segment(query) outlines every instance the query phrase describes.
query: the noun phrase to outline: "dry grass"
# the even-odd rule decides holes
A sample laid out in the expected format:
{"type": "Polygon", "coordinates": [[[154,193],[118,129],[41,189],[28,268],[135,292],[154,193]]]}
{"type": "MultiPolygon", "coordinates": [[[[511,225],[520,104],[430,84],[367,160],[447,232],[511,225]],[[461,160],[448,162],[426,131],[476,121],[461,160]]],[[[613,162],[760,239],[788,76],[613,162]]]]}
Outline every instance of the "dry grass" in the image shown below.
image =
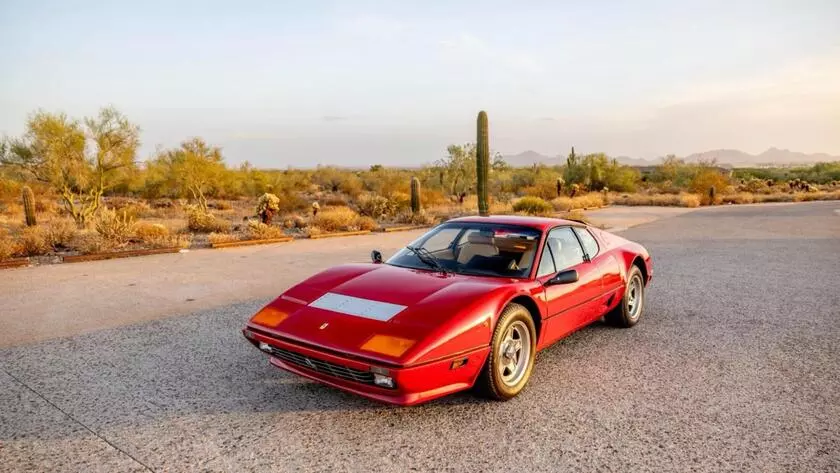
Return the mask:
{"type": "Polygon", "coordinates": [[[187,217],[187,228],[192,231],[202,233],[225,233],[229,231],[231,226],[230,222],[225,219],[218,218],[211,214],[203,212],[196,206],[184,206],[187,217]]]}
{"type": "Polygon", "coordinates": [[[158,240],[169,236],[170,232],[168,228],[164,225],[159,223],[139,222],[134,226],[134,235],[142,241],[158,240]]]}
{"type": "Polygon", "coordinates": [[[598,208],[605,205],[604,197],[602,193],[593,192],[588,194],[572,197],[558,197],[552,200],[551,203],[556,211],[568,211],[578,209],[598,208]]]}
{"type": "Polygon", "coordinates": [[[686,194],[624,194],[615,198],[613,203],[618,205],[637,206],[663,206],[686,207],[692,208],[700,206],[701,198],[695,194],[686,194]]]}
{"type": "Polygon", "coordinates": [[[240,240],[238,236],[232,234],[226,233],[210,233],[208,237],[208,241],[212,244],[216,244],[225,243],[235,242],[240,240]]]}
{"type": "Polygon", "coordinates": [[[359,228],[359,230],[363,230],[372,231],[378,228],[379,226],[375,219],[366,216],[362,216],[357,219],[355,226],[359,228]]]}
{"type": "Polygon", "coordinates": [[[20,247],[16,240],[12,237],[6,229],[0,227],[0,261],[12,258],[15,255],[20,253],[21,251],[20,247]]]}
{"type": "Polygon", "coordinates": [[[326,232],[331,232],[346,231],[353,226],[358,221],[359,215],[354,211],[347,207],[329,207],[321,210],[312,220],[311,224],[326,232]]]}
{"type": "Polygon", "coordinates": [[[547,215],[551,214],[553,210],[553,206],[548,202],[539,197],[529,196],[525,196],[513,203],[512,209],[516,212],[522,212],[531,215],[547,215]]]}
{"type": "Polygon", "coordinates": [[[45,237],[47,242],[53,249],[70,248],[72,243],[76,236],[78,229],[75,223],[72,219],[53,219],[46,223],[44,227],[45,231],[45,237]]]}
{"type": "Polygon", "coordinates": [[[102,253],[113,249],[113,244],[100,235],[98,232],[86,230],[77,233],[73,241],[70,246],[75,250],[83,254],[102,253]]]}
{"type": "Polygon", "coordinates": [[[268,225],[255,220],[249,220],[247,232],[245,239],[252,240],[265,240],[281,238],[286,236],[282,228],[272,225],[268,225]]]}
{"type": "Polygon", "coordinates": [[[50,251],[51,249],[46,237],[46,233],[42,227],[36,226],[24,228],[18,237],[19,251],[24,256],[34,256],[43,255],[50,251]]]}
{"type": "Polygon", "coordinates": [[[124,212],[119,212],[109,209],[102,209],[94,222],[95,230],[106,240],[117,246],[126,244],[134,233],[134,219],[124,212]]]}

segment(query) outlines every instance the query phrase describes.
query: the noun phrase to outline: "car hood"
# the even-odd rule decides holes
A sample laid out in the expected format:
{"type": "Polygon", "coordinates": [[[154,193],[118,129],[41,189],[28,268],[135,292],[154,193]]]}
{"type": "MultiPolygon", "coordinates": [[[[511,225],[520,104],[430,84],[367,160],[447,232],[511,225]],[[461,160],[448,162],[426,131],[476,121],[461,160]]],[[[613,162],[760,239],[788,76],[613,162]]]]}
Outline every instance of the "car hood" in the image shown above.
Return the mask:
{"type": "Polygon", "coordinates": [[[453,317],[482,300],[484,295],[511,283],[512,279],[479,277],[439,273],[380,264],[360,264],[339,266],[320,273],[288,290],[264,309],[281,312],[282,321],[270,330],[282,337],[344,353],[393,362],[403,361],[422,347],[424,340],[434,336],[437,329],[453,317]]]}

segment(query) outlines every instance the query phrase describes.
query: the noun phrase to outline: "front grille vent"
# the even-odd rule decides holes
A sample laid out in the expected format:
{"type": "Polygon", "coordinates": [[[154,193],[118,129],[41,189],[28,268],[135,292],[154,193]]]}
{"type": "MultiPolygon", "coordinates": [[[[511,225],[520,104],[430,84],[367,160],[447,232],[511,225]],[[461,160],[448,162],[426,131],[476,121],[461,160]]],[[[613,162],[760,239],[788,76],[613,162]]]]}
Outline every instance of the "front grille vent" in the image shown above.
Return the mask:
{"type": "Polygon", "coordinates": [[[362,371],[306,356],[289,350],[271,346],[271,355],[291,364],[313,371],[339,378],[360,383],[374,385],[374,377],[373,373],[366,371],[362,371]]]}

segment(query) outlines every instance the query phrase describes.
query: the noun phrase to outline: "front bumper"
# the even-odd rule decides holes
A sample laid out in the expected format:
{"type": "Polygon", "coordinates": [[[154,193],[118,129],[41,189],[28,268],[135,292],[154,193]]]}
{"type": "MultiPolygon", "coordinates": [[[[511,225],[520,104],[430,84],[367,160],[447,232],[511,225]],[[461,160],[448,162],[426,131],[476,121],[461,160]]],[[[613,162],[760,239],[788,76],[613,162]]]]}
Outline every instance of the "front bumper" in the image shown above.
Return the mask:
{"type": "Polygon", "coordinates": [[[276,338],[246,328],[243,332],[248,340],[257,347],[261,341],[279,350],[270,354],[271,365],[330,386],[381,402],[405,406],[414,405],[469,388],[473,385],[489,353],[489,346],[458,354],[426,363],[404,367],[387,366],[374,362],[327,352],[276,338]],[[374,367],[387,369],[395,384],[393,389],[373,385],[365,375],[374,367]],[[453,370],[453,361],[467,361],[453,370]],[[306,363],[307,357],[312,364],[306,363]]]}

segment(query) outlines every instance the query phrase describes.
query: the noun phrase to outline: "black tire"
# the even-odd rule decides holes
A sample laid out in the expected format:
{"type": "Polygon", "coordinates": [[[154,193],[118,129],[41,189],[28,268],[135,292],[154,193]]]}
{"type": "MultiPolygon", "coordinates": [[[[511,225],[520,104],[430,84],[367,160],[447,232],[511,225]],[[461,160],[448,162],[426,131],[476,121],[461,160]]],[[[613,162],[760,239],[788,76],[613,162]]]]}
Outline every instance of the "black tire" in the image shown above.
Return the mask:
{"type": "Polygon", "coordinates": [[[536,353],[536,330],[534,322],[528,309],[519,304],[511,303],[504,308],[496,325],[491,342],[491,349],[484,367],[476,382],[475,389],[480,395],[495,400],[506,401],[516,396],[526,385],[530,377],[536,353]],[[526,357],[521,365],[502,353],[502,343],[508,343],[505,338],[509,333],[509,328],[514,337],[518,334],[522,337],[527,331],[527,353],[525,353],[526,344],[521,337],[519,356],[526,357]],[[507,372],[509,366],[516,366],[516,370],[510,369],[510,379],[506,381],[506,376],[502,373],[507,372]]]}
{"type": "Polygon", "coordinates": [[[604,317],[609,324],[624,328],[629,328],[636,324],[640,319],[643,313],[645,302],[645,288],[644,279],[640,270],[637,265],[631,265],[627,278],[627,283],[624,295],[619,305],[604,317]],[[633,294],[633,290],[638,292],[633,294]]]}

